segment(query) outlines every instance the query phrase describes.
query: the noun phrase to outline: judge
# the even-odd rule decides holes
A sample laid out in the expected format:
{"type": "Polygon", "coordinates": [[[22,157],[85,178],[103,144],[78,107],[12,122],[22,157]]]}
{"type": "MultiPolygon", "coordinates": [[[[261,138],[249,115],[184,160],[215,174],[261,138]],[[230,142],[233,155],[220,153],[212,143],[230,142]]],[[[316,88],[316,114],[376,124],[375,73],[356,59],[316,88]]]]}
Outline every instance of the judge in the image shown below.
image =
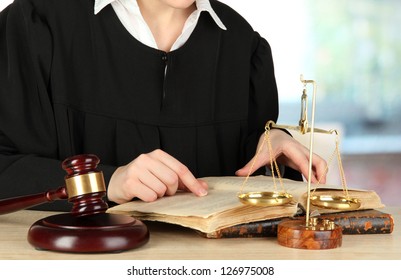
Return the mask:
{"type": "MultiPolygon", "coordinates": [[[[137,198],[147,201],[153,201],[166,195],[174,195],[178,189],[190,191],[199,196],[207,195],[207,184],[198,178],[206,176],[247,175],[254,155],[263,137],[265,122],[278,119],[278,97],[270,45],[238,13],[223,3],[213,0],[16,0],[0,13],[0,196],[7,197],[42,192],[63,184],[64,171],[60,168],[62,159],[76,154],[93,153],[101,159],[100,169],[104,172],[108,188],[108,200],[121,203],[137,198]]],[[[284,176],[293,179],[301,179],[300,173],[308,177],[309,151],[284,131],[273,128],[271,135],[274,156],[285,169],[284,176]]],[[[255,174],[263,174],[270,159],[268,150],[264,147],[255,165],[255,174]]],[[[323,176],[325,164],[324,160],[315,155],[313,159],[312,182],[323,176]]],[[[40,207],[41,209],[64,210],[71,209],[66,204],[58,202],[40,207]]]]}

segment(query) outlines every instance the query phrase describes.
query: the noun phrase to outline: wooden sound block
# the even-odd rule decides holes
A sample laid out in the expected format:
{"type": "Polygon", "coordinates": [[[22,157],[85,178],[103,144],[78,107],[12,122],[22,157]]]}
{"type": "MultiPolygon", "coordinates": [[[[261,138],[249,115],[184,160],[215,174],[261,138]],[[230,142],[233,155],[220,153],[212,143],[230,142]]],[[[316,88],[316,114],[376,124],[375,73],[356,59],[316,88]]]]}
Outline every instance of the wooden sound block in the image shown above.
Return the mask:
{"type": "Polygon", "coordinates": [[[316,221],[307,227],[305,220],[291,220],[289,221],[285,221],[279,224],[277,231],[278,242],[280,245],[292,248],[305,249],[313,249],[317,250],[322,249],[331,249],[339,247],[342,245],[342,228],[332,222],[331,223],[324,221],[316,221]]]}
{"type": "Polygon", "coordinates": [[[138,247],[146,243],[149,239],[149,233],[147,227],[141,221],[129,216],[105,213],[101,213],[83,216],[77,216],[69,213],[50,216],[40,220],[34,223],[29,230],[28,235],[28,242],[37,249],[65,252],[78,253],[103,253],[124,251],[138,247]]]}

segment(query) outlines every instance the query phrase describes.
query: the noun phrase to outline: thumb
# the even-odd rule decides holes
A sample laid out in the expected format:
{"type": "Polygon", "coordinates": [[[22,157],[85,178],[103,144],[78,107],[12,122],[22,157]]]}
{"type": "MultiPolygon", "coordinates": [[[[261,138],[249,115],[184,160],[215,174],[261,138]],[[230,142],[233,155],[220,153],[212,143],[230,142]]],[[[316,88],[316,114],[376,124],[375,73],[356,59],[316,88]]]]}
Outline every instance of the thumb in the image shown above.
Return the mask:
{"type": "Polygon", "coordinates": [[[235,173],[236,176],[247,176],[252,174],[253,173],[263,165],[264,164],[259,161],[261,160],[257,160],[255,163],[255,155],[248,163],[238,170],[235,173]]]}

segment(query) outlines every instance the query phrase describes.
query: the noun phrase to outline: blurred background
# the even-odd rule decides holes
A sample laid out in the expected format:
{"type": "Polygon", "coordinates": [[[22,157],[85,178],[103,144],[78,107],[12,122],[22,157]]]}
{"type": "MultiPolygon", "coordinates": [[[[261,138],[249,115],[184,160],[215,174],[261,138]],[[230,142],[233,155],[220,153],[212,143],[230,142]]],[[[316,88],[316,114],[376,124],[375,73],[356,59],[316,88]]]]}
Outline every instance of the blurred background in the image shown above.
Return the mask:
{"type": "MultiPolygon", "coordinates": [[[[258,0],[247,1],[237,0],[222,0],[243,15],[258,32],[268,40],[272,48],[277,81],[280,97],[280,115],[278,123],[297,125],[300,118],[301,108],[301,97],[303,86],[300,80],[300,75],[317,82],[315,122],[317,128],[336,129],[340,132],[340,151],[348,187],[368,189],[373,189],[379,194],[386,205],[401,206],[401,33],[398,28],[401,24],[401,0],[282,0],[278,1],[258,0]]],[[[330,161],[335,145],[335,136],[315,134],[315,150],[330,162],[328,180],[329,184],[341,184],[336,158],[330,161]]],[[[310,114],[313,88],[308,86],[308,110],[310,114]]],[[[309,135],[304,135],[300,140],[309,146],[309,135]]],[[[295,132],[294,137],[300,137],[295,132]]]]}
{"type": "MultiPolygon", "coordinates": [[[[299,80],[302,73],[305,79],[317,81],[315,124],[317,128],[334,129],[340,131],[340,150],[348,187],[353,188],[373,189],[380,195],[384,203],[389,206],[401,206],[401,33],[398,29],[401,25],[401,1],[397,0],[255,0],[248,1],[237,0],[221,0],[242,14],[249,22],[271,45],[275,64],[276,77],[280,96],[280,111],[279,124],[297,125],[300,117],[301,109],[301,97],[303,85],[299,80]]],[[[341,184],[336,158],[329,160],[334,150],[334,135],[315,135],[315,151],[325,157],[330,162],[328,184],[341,184]]],[[[294,131],[294,135],[308,146],[308,135],[297,135],[294,131]]],[[[312,108],[311,104],[313,89],[308,87],[309,114],[312,108]]],[[[13,0],[0,0],[0,10],[9,4],[13,0]]]]}

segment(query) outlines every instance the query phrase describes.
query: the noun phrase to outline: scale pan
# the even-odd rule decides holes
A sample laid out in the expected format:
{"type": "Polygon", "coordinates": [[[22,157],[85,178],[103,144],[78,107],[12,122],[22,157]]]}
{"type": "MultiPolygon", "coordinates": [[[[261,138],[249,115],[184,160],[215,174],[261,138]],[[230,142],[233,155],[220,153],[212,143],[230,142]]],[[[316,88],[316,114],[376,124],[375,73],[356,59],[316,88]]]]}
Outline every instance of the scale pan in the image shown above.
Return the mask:
{"type": "Polygon", "coordinates": [[[249,193],[244,193],[238,194],[238,197],[240,201],[244,204],[255,206],[274,206],[286,204],[292,201],[292,195],[289,194],[284,192],[247,192],[249,193]]]}
{"type": "Polygon", "coordinates": [[[361,204],[359,200],[358,199],[342,197],[342,196],[320,195],[315,195],[311,197],[311,204],[317,207],[340,210],[358,210],[361,204]]]}

